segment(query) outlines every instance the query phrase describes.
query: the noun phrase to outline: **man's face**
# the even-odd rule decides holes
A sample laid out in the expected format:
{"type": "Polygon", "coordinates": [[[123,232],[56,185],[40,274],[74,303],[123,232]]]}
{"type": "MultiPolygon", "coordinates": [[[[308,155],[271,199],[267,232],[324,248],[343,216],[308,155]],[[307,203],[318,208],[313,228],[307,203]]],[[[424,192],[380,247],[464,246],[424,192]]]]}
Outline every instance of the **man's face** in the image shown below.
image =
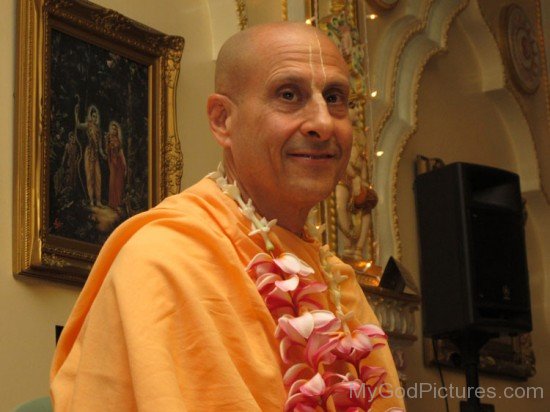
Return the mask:
{"type": "Polygon", "coordinates": [[[231,158],[239,184],[256,203],[271,202],[291,202],[300,208],[311,207],[328,196],[345,170],[349,157],[352,138],[352,129],[348,114],[348,101],[349,85],[347,68],[337,48],[327,39],[311,30],[308,34],[301,32],[291,33],[283,39],[272,37],[254,57],[256,63],[247,75],[249,81],[245,84],[231,121],[231,158]]]}

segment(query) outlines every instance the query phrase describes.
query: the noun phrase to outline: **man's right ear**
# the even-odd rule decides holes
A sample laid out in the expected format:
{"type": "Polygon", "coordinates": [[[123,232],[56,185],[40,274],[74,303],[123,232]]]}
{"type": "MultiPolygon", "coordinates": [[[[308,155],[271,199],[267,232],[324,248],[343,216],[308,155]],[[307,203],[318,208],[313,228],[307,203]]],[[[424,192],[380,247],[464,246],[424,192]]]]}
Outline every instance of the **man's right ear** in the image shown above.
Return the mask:
{"type": "Polygon", "coordinates": [[[224,148],[229,148],[231,145],[231,123],[234,106],[233,102],[226,96],[217,93],[210,95],[207,101],[207,116],[208,114],[210,128],[217,142],[224,148]]]}

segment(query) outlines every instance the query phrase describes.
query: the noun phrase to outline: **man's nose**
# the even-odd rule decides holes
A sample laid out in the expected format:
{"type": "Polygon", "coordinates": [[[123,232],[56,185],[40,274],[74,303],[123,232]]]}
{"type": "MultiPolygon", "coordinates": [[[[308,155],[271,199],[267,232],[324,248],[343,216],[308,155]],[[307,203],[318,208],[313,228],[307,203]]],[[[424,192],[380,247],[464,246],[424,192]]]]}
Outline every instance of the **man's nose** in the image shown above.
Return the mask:
{"type": "Polygon", "coordinates": [[[334,120],[329,110],[327,103],[321,93],[317,94],[314,94],[306,106],[305,120],[302,125],[302,132],[304,135],[323,140],[328,140],[333,136],[334,128],[334,120]]]}

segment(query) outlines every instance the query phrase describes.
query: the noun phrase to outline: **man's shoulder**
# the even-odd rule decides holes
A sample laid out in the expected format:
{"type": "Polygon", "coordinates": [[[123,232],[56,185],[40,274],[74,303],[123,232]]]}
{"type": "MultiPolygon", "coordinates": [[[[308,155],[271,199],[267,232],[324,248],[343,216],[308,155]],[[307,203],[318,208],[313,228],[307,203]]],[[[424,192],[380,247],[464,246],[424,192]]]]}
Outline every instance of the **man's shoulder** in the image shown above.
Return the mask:
{"type": "Polygon", "coordinates": [[[202,211],[213,208],[219,208],[223,203],[223,195],[211,179],[204,178],[177,194],[169,196],[164,199],[157,205],[151,211],[160,210],[167,210],[178,211],[184,213],[189,213],[194,212],[199,213],[202,211]]]}
{"type": "Polygon", "coordinates": [[[223,199],[219,199],[223,194],[217,194],[213,189],[216,188],[214,182],[202,181],[178,194],[166,198],[153,208],[133,216],[125,221],[115,229],[102,248],[102,255],[106,253],[113,256],[123,249],[127,250],[147,246],[149,251],[162,249],[162,245],[177,239],[181,241],[187,238],[191,241],[196,241],[214,236],[221,240],[224,232],[232,232],[226,227],[236,220],[230,216],[232,212],[228,206],[223,204],[223,199]],[[209,184],[214,183],[214,188],[209,184]]]}
{"type": "Polygon", "coordinates": [[[211,225],[213,220],[233,213],[230,206],[225,200],[222,193],[210,179],[203,179],[179,193],[167,197],[154,207],[130,218],[121,225],[119,229],[126,230],[128,226],[137,225],[142,226],[141,230],[152,225],[159,221],[164,222],[168,221],[181,222],[201,223],[205,226],[211,225]]]}
{"type": "Polygon", "coordinates": [[[193,187],[178,194],[165,199],[157,206],[126,221],[113,235],[104,246],[100,255],[106,263],[104,273],[108,273],[109,282],[130,288],[129,284],[143,285],[149,282],[179,282],[184,278],[191,282],[188,278],[193,278],[196,285],[213,282],[223,270],[227,259],[236,259],[235,245],[238,241],[238,234],[236,229],[227,230],[223,222],[231,220],[228,216],[220,217],[219,207],[211,202],[201,191],[193,187]]]}
{"type": "Polygon", "coordinates": [[[167,197],[155,207],[131,218],[124,222],[111,236],[124,245],[125,249],[133,249],[137,246],[141,248],[149,245],[151,250],[162,250],[164,245],[171,243],[205,244],[212,240],[218,243],[226,241],[230,242],[242,234],[243,228],[240,224],[240,214],[236,205],[221,192],[214,182],[209,179],[202,180],[178,194],[167,197]]]}

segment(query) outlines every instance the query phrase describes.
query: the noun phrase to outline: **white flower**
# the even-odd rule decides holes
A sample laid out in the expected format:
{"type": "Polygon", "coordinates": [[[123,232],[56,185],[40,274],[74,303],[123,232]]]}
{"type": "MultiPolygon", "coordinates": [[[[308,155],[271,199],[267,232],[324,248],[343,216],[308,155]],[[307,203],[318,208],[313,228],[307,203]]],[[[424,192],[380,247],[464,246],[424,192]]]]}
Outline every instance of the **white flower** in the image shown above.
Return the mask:
{"type": "Polygon", "coordinates": [[[224,193],[228,195],[230,197],[235,200],[239,199],[241,196],[240,192],[236,184],[226,184],[222,189],[224,193]]]}

